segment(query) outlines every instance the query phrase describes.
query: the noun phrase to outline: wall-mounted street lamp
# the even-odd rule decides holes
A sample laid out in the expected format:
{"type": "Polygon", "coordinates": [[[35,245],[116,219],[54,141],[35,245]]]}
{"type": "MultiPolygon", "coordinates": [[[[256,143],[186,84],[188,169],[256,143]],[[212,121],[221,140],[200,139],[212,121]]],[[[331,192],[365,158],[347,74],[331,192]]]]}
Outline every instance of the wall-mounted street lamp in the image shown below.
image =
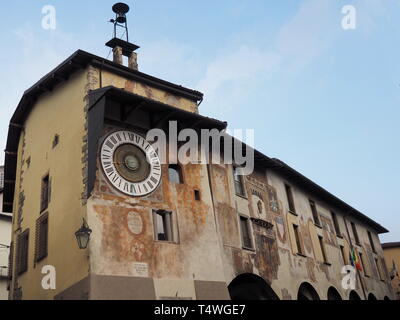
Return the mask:
{"type": "Polygon", "coordinates": [[[92,231],[88,226],[85,220],[83,218],[83,223],[81,228],[77,231],[75,233],[76,238],[80,249],[86,249],[88,245],[92,231]]]}

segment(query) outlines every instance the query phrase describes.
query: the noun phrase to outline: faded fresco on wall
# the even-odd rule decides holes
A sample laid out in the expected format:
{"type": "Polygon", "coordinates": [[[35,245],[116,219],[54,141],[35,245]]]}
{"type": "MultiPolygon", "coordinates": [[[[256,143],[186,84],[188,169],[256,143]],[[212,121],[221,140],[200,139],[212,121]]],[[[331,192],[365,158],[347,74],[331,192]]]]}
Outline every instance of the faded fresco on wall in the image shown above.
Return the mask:
{"type": "Polygon", "coordinates": [[[276,189],[272,186],[271,185],[267,185],[268,200],[268,209],[271,213],[280,214],[282,213],[281,210],[282,207],[279,202],[276,189]]]}
{"type": "Polygon", "coordinates": [[[325,243],[330,245],[334,247],[338,247],[336,233],[331,219],[320,213],[319,212],[322,227],[323,229],[323,236],[325,243]]]}
{"type": "Polygon", "coordinates": [[[276,233],[278,238],[281,243],[284,244],[287,242],[287,232],[284,218],[281,216],[277,216],[275,217],[275,221],[276,233]]]}
{"type": "Polygon", "coordinates": [[[277,279],[277,275],[280,262],[276,240],[274,238],[274,233],[271,231],[273,227],[272,225],[260,225],[258,221],[253,221],[253,225],[255,236],[255,241],[257,253],[259,253],[255,257],[255,264],[261,276],[270,284],[273,279],[277,279]]]}

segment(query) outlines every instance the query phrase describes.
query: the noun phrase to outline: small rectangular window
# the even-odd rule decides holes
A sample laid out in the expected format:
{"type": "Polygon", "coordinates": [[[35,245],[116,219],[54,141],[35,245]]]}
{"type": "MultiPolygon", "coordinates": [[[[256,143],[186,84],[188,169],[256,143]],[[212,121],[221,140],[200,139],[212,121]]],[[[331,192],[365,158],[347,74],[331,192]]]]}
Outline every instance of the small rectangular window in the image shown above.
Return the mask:
{"type": "Polygon", "coordinates": [[[296,213],[294,202],[293,193],[292,194],[292,189],[289,185],[285,184],[285,187],[287,199],[289,210],[290,212],[295,213],[296,213]]]}
{"type": "Polygon", "coordinates": [[[201,200],[200,191],[199,190],[195,190],[194,193],[195,199],[196,201],[200,201],[201,200]]]}
{"type": "Polygon", "coordinates": [[[36,223],[36,227],[35,256],[35,261],[38,262],[42,260],[47,257],[48,253],[48,214],[46,213],[39,218],[36,223]]]}
{"type": "Polygon", "coordinates": [[[54,137],[52,145],[53,149],[59,144],[59,135],[56,134],[54,137]]]}
{"type": "Polygon", "coordinates": [[[49,174],[42,179],[41,190],[41,208],[40,212],[41,212],[45,211],[48,207],[50,198],[50,181],[49,174]]]}
{"type": "Polygon", "coordinates": [[[172,216],[172,212],[167,211],[163,210],[157,210],[159,211],[154,211],[154,215],[153,216],[154,222],[155,240],[160,241],[172,242],[173,240],[172,216]]]}
{"type": "Polygon", "coordinates": [[[24,273],[28,270],[28,260],[29,238],[29,228],[22,233],[18,235],[17,240],[17,274],[20,275],[24,273]]]}
{"type": "Polygon", "coordinates": [[[313,200],[309,200],[310,207],[312,212],[314,223],[315,225],[320,226],[321,226],[319,217],[315,203],[313,200]]]}
{"type": "Polygon", "coordinates": [[[325,247],[323,239],[323,237],[319,236],[318,235],[319,241],[320,246],[323,259],[323,262],[328,263],[325,247]]]}
{"type": "Polygon", "coordinates": [[[183,183],[183,179],[182,170],[180,165],[169,165],[168,170],[169,179],[170,183],[175,184],[181,184],[183,183]]]}
{"type": "Polygon", "coordinates": [[[337,236],[342,237],[341,232],[337,216],[335,212],[331,212],[333,222],[335,231],[337,236]]]}
{"type": "Polygon", "coordinates": [[[379,278],[379,279],[383,281],[384,280],[382,274],[382,272],[380,266],[379,261],[376,257],[375,259],[375,264],[378,272],[379,278]]]}
{"type": "Polygon", "coordinates": [[[351,225],[352,229],[356,244],[360,246],[361,245],[360,242],[357,230],[355,225],[354,222],[351,222],[351,225]]]}
{"type": "Polygon", "coordinates": [[[12,273],[14,262],[13,264],[14,254],[14,242],[11,242],[10,246],[10,250],[8,260],[8,273],[7,275],[8,279],[7,288],[9,292],[11,284],[12,277],[12,273]]]}
{"type": "Polygon", "coordinates": [[[299,227],[297,225],[293,225],[294,234],[295,236],[297,253],[299,254],[303,254],[303,252],[300,239],[299,231],[299,227]]]}
{"type": "Polygon", "coordinates": [[[241,216],[240,219],[240,223],[242,235],[243,247],[249,249],[253,249],[251,236],[250,232],[249,219],[245,217],[241,216]]]}
{"type": "Polygon", "coordinates": [[[366,232],[368,233],[368,236],[371,248],[374,253],[376,253],[376,251],[372,236],[371,232],[370,231],[366,232]]]}
{"type": "Polygon", "coordinates": [[[361,263],[362,268],[364,272],[364,274],[367,278],[369,276],[367,272],[367,270],[365,266],[365,263],[363,254],[360,252],[359,251],[359,255],[361,263]]]}
{"type": "Polygon", "coordinates": [[[345,250],[344,246],[340,246],[340,250],[344,265],[347,265],[348,263],[348,256],[347,258],[345,254],[345,250]]]}
{"type": "Polygon", "coordinates": [[[243,180],[243,176],[239,174],[240,172],[240,168],[234,168],[234,179],[235,189],[236,195],[243,196],[244,198],[245,194],[245,190],[243,180]]]}

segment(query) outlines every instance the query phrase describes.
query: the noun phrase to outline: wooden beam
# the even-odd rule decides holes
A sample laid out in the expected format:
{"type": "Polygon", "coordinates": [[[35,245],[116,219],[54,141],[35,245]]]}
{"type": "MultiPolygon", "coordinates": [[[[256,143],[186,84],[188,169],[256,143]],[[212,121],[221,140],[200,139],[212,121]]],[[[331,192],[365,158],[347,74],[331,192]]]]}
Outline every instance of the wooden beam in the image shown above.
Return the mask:
{"type": "Polygon", "coordinates": [[[138,110],[142,108],[146,103],[145,101],[144,101],[140,103],[135,106],[131,107],[131,109],[126,112],[125,111],[124,109],[124,113],[122,117],[121,115],[121,119],[123,122],[127,120],[127,119],[133,112],[138,110]]]}
{"type": "Polygon", "coordinates": [[[162,127],[165,121],[166,121],[175,114],[178,112],[176,111],[172,111],[167,113],[158,120],[157,121],[154,126],[155,128],[162,127]]]}

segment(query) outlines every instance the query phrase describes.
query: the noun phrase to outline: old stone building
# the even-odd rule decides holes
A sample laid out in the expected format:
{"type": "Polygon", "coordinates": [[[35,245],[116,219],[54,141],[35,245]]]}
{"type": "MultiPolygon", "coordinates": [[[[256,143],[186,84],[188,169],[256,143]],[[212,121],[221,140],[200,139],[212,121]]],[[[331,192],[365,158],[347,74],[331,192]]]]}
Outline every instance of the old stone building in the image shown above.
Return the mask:
{"type": "Polygon", "coordinates": [[[204,97],[201,93],[148,75],[137,70],[136,46],[120,39],[114,39],[108,43],[114,53],[113,61],[79,50],[25,92],[11,120],[6,149],[4,211],[13,213],[11,299],[322,299],[381,299],[393,297],[378,235],[387,230],[282,162],[255,151],[255,170],[251,175],[241,176],[232,164],[203,164],[161,163],[151,144],[144,139],[150,129],[159,128],[168,133],[169,121],[177,121],[180,130],[187,128],[225,130],[227,123],[200,115],[198,106],[204,97]],[[348,257],[353,250],[360,259],[363,268],[356,275],[356,284],[354,290],[342,288],[342,266],[351,264],[348,257]],[[83,218],[92,232],[87,249],[79,249],[74,235],[82,224],[83,218]],[[42,286],[43,266],[53,266],[56,273],[56,287],[48,289],[42,286]],[[123,65],[123,55],[128,57],[129,66],[123,65]]]}
{"type": "Polygon", "coordinates": [[[382,244],[385,259],[392,285],[395,296],[400,301],[400,242],[391,242],[382,244]]]}

